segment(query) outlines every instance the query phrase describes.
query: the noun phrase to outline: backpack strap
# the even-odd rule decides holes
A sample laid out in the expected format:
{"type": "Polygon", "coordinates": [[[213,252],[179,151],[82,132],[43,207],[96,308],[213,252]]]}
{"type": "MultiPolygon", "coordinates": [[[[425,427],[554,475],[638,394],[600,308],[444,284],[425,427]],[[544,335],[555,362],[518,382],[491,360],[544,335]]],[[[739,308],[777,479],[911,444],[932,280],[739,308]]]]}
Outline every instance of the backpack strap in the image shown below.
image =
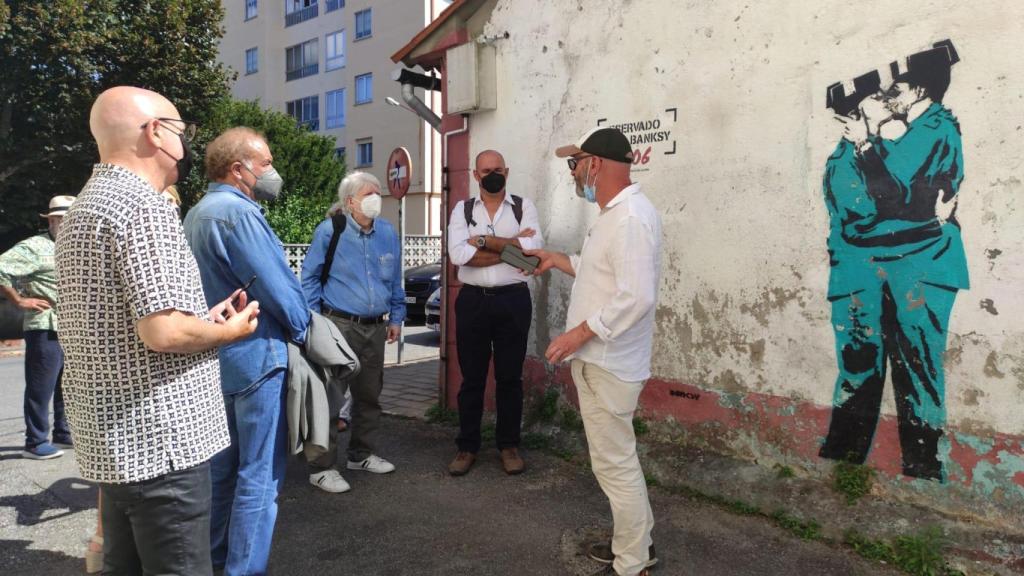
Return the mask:
{"type": "Polygon", "coordinates": [[[476,225],[476,223],[472,216],[473,211],[475,203],[475,198],[471,197],[464,201],[464,215],[467,227],[476,225]]]}
{"type": "Polygon", "coordinates": [[[523,214],[523,201],[522,197],[515,195],[511,195],[513,202],[513,212],[517,223],[521,225],[523,214]]]}
{"type": "Polygon", "coordinates": [[[330,273],[339,240],[347,225],[347,217],[343,212],[335,215],[331,217],[333,230],[330,242],[325,256],[325,260],[320,275],[320,282],[321,286],[325,285],[330,273]]]}

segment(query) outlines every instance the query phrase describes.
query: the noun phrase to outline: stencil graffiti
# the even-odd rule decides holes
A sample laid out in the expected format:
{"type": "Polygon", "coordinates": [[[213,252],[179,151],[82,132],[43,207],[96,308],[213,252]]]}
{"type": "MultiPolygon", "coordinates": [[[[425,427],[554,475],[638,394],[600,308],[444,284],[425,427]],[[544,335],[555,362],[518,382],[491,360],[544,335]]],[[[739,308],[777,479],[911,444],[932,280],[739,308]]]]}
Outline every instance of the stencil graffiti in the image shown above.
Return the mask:
{"type": "Polygon", "coordinates": [[[829,429],[819,456],[864,463],[872,444],[888,369],[896,403],[903,472],[909,476],[943,481],[945,476],[939,448],[946,422],[943,356],[946,346],[948,322],[957,292],[969,287],[966,261],[956,214],[957,193],[964,176],[960,125],[943,101],[958,55],[949,39],[878,70],[827,88],[827,106],[834,111],[843,135],[825,167],[823,192],[830,219],[828,246],[831,266],[828,293],[831,304],[838,370],[829,429]]]}

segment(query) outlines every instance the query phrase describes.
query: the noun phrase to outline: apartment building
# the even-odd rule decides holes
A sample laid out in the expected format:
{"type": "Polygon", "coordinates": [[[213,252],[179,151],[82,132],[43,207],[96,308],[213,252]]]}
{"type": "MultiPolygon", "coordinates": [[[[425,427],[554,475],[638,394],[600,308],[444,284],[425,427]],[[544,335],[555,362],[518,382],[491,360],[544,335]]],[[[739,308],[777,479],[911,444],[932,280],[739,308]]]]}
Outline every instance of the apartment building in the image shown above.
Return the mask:
{"type": "MultiPolygon", "coordinates": [[[[238,99],[259,101],[263,106],[288,113],[317,133],[335,138],[337,154],[344,156],[349,170],[365,170],[387,182],[387,159],[394,147],[407,147],[413,162],[413,176],[405,206],[405,233],[412,235],[440,235],[441,143],[438,135],[410,110],[389,104],[389,99],[401,103],[401,86],[390,78],[396,65],[388,58],[448,6],[451,0],[223,0],[225,33],[220,46],[220,59],[239,74],[231,92],[238,99]]],[[[385,194],[383,215],[397,225],[399,203],[385,194]]],[[[418,91],[418,96],[434,109],[440,111],[440,94],[418,91]]]]}

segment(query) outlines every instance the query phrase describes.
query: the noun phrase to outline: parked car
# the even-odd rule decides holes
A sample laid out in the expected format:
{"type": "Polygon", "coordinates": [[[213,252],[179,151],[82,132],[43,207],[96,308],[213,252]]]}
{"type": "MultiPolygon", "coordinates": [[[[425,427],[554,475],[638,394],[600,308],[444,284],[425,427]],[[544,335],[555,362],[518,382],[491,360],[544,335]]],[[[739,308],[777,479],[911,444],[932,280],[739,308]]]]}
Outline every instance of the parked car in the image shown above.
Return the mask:
{"type": "Polygon", "coordinates": [[[440,332],[440,328],[441,288],[438,288],[429,298],[425,304],[426,318],[425,324],[429,328],[435,331],[440,332]]]}
{"type": "Polygon", "coordinates": [[[404,285],[406,297],[407,317],[414,321],[423,321],[426,316],[425,304],[430,297],[440,286],[441,270],[441,262],[436,262],[405,270],[404,285]]]}

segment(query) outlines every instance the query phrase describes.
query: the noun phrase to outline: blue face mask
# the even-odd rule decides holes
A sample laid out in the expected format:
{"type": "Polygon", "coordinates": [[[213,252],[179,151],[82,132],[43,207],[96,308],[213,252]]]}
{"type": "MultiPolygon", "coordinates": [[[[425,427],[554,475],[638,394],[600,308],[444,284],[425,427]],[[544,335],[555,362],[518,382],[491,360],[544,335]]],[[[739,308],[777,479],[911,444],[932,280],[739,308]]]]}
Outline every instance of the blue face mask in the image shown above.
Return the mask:
{"type": "Polygon", "coordinates": [[[587,172],[584,180],[583,191],[583,196],[588,202],[592,203],[596,203],[596,182],[593,184],[586,184],[589,179],[590,168],[592,167],[592,161],[588,166],[587,172]]]}

